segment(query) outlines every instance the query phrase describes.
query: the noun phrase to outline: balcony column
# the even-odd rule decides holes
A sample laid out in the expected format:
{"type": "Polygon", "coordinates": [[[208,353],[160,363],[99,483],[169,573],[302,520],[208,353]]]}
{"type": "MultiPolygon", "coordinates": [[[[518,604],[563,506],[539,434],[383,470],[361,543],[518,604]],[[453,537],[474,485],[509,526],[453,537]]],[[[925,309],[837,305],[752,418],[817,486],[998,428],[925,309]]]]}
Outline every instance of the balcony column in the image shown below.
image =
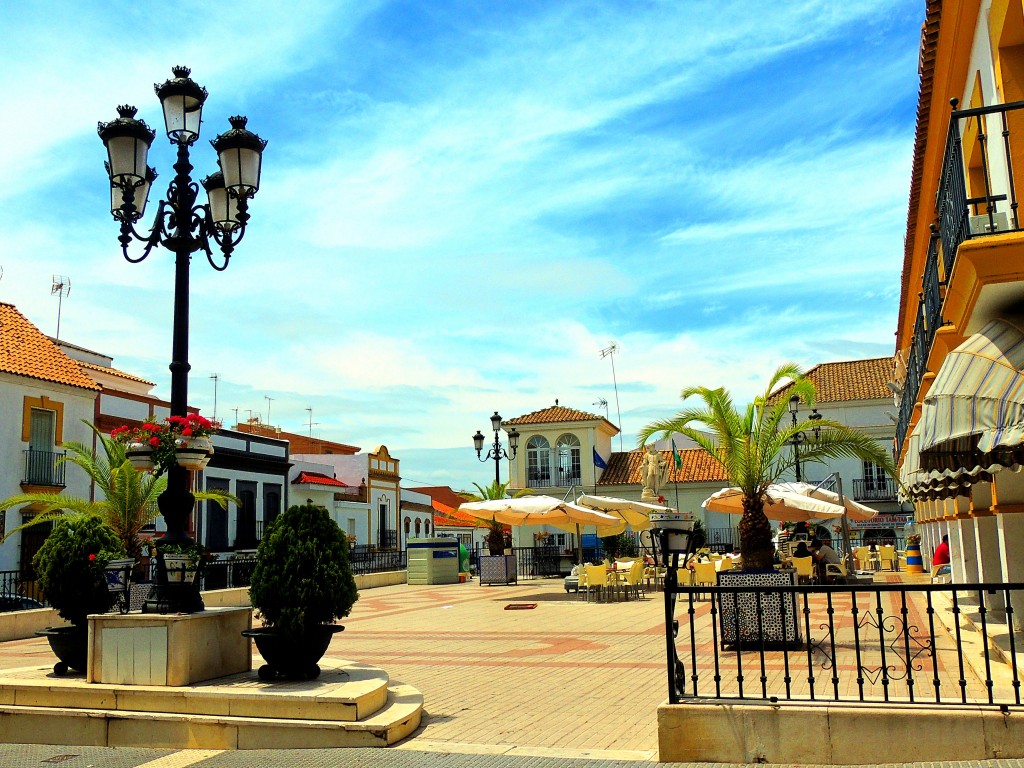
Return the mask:
{"type": "MultiPolygon", "coordinates": [[[[992,487],[990,483],[980,483],[971,487],[971,499],[970,506],[975,528],[979,583],[1002,582],[1002,567],[1000,561],[999,537],[995,515],[992,509],[992,487]]],[[[986,607],[991,611],[1002,612],[1005,607],[1002,594],[984,594],[986,607]]]]}
{"type": "MultiPolygon", "coordinates": [[[[1002,581],[1009,583],[1021,583],[1024,579],[1024,558],[1019,557],[1024,548],[1024,477],[1019,473],[1003,470],[995,475],[993,481],[993,493],[997,527],[1002,574],[1002,581]]],[[[1024,626],[1024,594],[1014,591],[1011,595],[1014,629],[1019,632],[1024,626]]]]}

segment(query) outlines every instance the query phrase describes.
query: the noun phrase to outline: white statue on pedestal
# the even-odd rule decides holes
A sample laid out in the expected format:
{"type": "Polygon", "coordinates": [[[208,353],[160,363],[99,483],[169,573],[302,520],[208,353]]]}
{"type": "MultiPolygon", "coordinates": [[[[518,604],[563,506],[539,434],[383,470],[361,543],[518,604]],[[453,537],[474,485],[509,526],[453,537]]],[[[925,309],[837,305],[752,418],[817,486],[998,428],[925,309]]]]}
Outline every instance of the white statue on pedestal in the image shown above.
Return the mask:
{"type": "Polygon", "coordinates": [[[646,501],[655,501],[659,498],[663,472],[667,464],[659,451],[652,444],[647,446],[641,461],[641,480],[644,487],[641,498],[646,501]]]}

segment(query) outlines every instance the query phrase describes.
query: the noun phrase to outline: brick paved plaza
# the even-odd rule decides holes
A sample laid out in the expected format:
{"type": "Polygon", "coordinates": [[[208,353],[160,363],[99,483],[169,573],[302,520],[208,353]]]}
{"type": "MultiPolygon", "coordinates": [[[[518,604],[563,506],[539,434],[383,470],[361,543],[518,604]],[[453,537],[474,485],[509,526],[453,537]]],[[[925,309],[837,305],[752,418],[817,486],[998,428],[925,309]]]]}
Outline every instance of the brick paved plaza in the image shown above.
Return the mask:
{"type": "MultiPolygon", "coordinates": [[[[437,586],[400,585],[363,591],[342,633],[336,636],[327,655],[340,659],[352,659],[385,669],[393,679],[410,684],[424,693],[425,713],[420,730],[396,749],[415,752],[600,759],[607,762],[657,760],[656,707],[667,698],[662,593],[650,592],[644,600],[590,604],[563,590],[561,579],[525,581],[509,587],[482,587],[477,583],[437,586]],[[536,603],[533,609],[505,610],[509,605],[536,603]]],[[[5,668],[49,664],[53,658],[44,640],[34,638],[0,644],[0,666],[5,668]]],[[[707,601],[697,609],[697,626],[707,628],[707,601]]],[[[780,674],[777,656],[772,674],[780,674]]],[[[82,753],[82,748],[68,748],[68,753],[82,753]]],[[[980,683],[972,677],[972,690],[980,683]]]]}

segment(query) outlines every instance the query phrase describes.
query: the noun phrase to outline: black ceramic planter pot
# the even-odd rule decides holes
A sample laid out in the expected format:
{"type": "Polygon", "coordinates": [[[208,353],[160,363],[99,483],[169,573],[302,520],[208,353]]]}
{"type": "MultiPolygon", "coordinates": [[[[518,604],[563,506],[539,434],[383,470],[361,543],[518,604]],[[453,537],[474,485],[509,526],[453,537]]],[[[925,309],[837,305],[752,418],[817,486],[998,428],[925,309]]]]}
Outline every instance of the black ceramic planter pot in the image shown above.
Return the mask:
{"type": "Polygon", "coordinates": [[[258,670],[259,678],[266,680],[272,680],[277,678],[296,679],[314,679],[320,675],[320,669],[317,663],[325,653],[334,634],[345,629],[342,625],[321,625],[297,642],[292,638],[287,637],[274,628],[261,627],[243,631],[242,635],[253,639],[260,654],[267,663],[258,670]]]}
{"type": "Polygon", "coordinates": [[[53,652],[59,660],[54,666],[53,670],[56,675],[63,676],[71,669],[83,672],[87,672],[88,646],[88,626],[71,626],[50,627],[35,631],[36,635],[46,637],[53,652]]]}

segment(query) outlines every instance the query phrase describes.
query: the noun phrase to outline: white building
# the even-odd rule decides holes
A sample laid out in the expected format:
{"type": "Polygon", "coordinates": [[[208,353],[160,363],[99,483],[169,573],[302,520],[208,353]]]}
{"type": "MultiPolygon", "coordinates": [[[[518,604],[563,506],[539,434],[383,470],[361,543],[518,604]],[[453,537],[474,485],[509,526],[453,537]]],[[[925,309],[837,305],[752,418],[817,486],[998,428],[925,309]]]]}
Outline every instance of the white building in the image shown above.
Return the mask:
{"type": "MultiPolygon", "coordinates": [[[[11,304],[0,303],[0,459],[0,499],[24,493],[61,493],[84,498],[90,497],[90,484],[84,472],[66,464],[58,466],[58,460],[66,455],[65,444],[71,440],[91,446],[93,433],[86,422],[92,421],[100,386],[11,304]]],[[[50,526],[40,526],[10,535],[0,546],[0,570],[20,570],[26,574],[31,572],[31,560],[48,531],[50,526]]],[[[0,530],[3,534],[31,518],[36,510],[31,504],[0,511],[0,530]]]]}

